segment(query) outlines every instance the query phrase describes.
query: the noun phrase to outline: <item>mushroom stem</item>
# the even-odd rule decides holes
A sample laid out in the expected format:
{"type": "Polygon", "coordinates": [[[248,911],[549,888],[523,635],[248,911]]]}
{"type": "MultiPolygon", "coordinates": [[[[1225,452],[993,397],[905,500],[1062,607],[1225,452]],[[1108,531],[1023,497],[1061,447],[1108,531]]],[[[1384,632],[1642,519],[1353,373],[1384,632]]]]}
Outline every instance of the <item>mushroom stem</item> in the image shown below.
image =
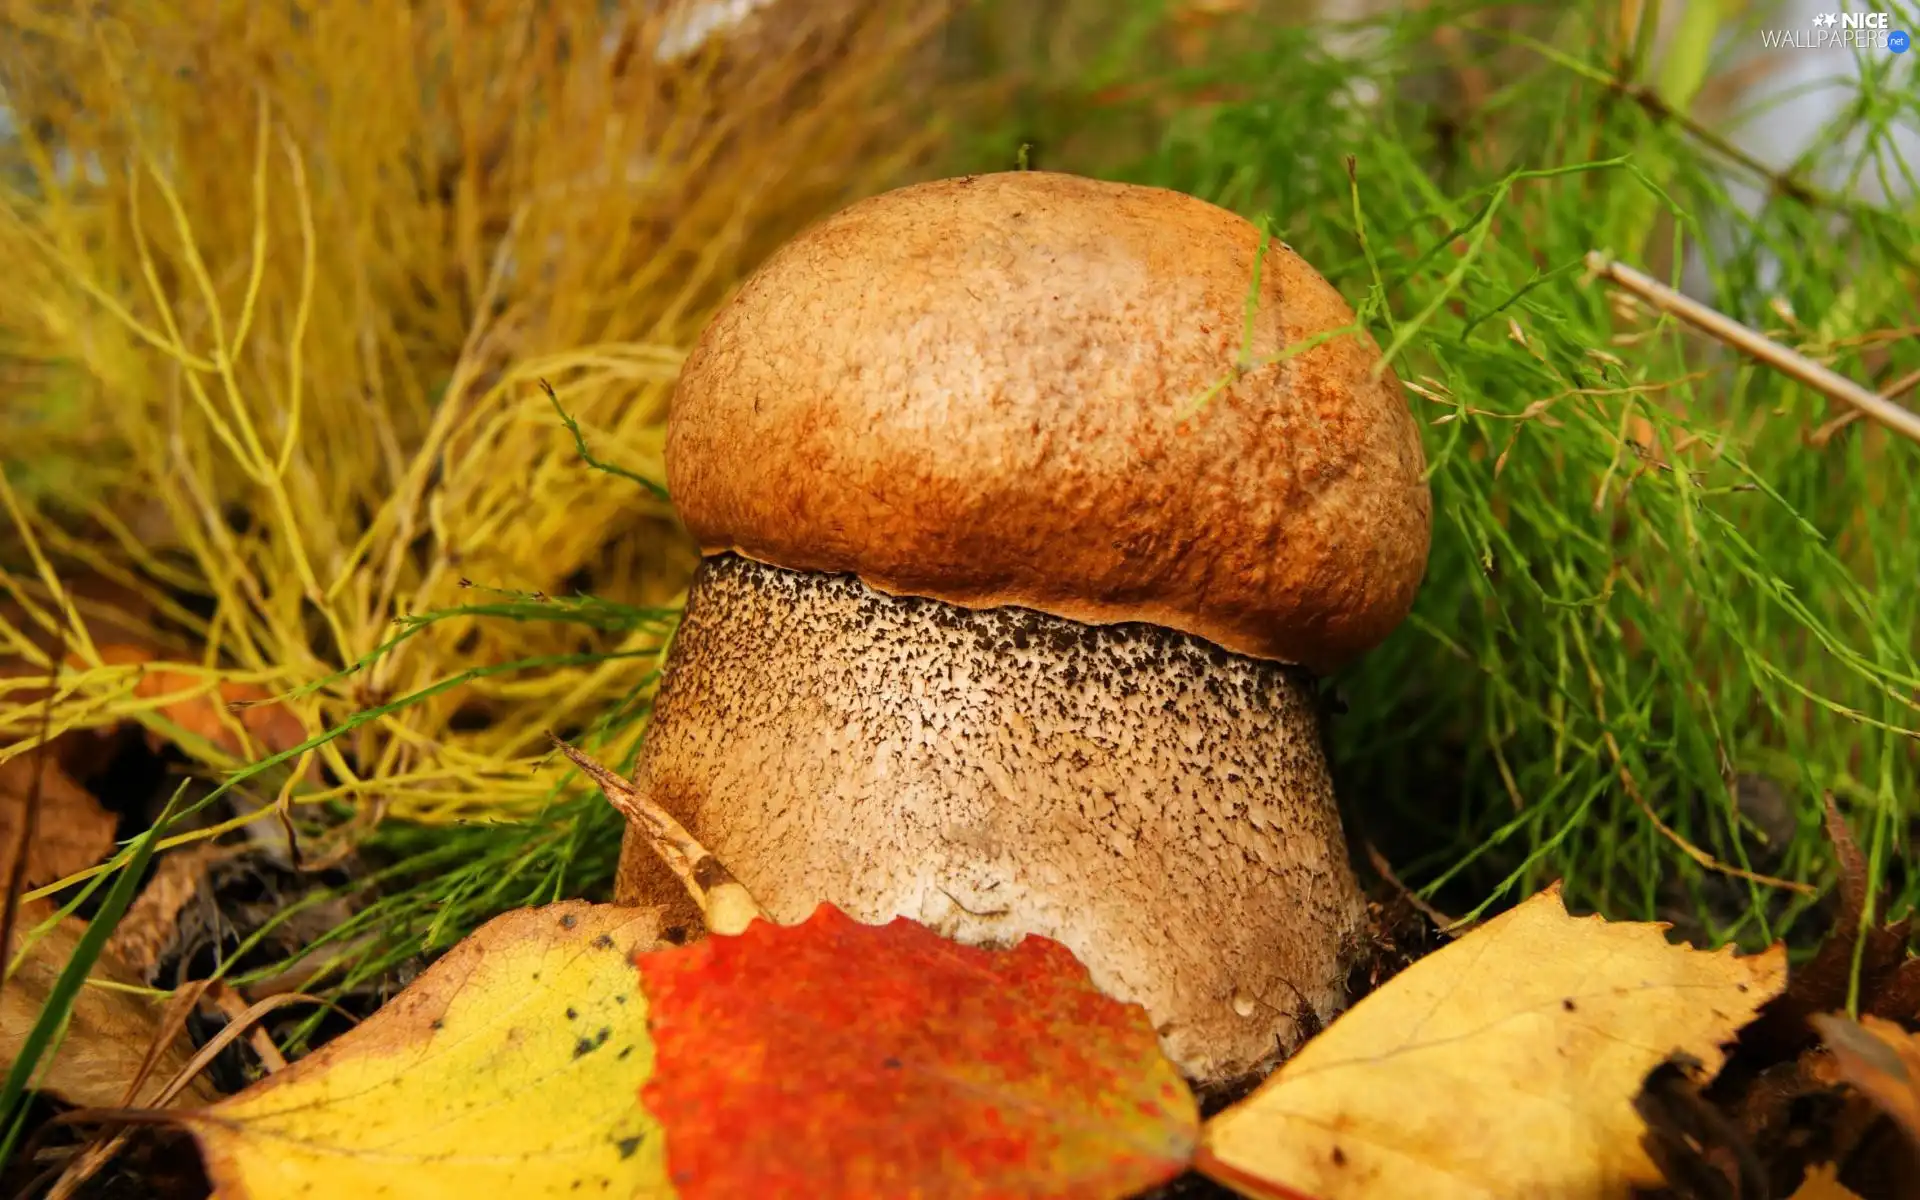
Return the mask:
{"type": "MultiPolygon", "coordinates": [[[[1037,933],[1073,951],[1104,991],[1148,1008],[1169,1054],[1196,1078],[1230,1078],[1267,1060],[1337,1011],[1362,911],[1321,751],[1317,702],[1305,671],[1231,654],[1198,638],[1144,623],[1095,627],[1021,608],[965,609],[938,600],[884,595],[850,576],[791,571],[724,554],[701,564],[635,774],[636,786],[724,856],[777,922],[801,920],[824,900],[866,923],[906,916],[965,943],[1006,945],[1037,933]]],[[[657,903],[671,885],[636,844],[622,863],[622,901],[657,903]]]]}
{"type": "Polygon", "coordinates": [[[550,732],[551,743],[596,784],[613,807],[627,818],[630,829],[639,830],[662,862],[672,871],[700,910],[708,932],[724,936],[741,933],[754,919],[767,919],[766,912],[731,872],[678,822],[624,778],[550,732]]]}

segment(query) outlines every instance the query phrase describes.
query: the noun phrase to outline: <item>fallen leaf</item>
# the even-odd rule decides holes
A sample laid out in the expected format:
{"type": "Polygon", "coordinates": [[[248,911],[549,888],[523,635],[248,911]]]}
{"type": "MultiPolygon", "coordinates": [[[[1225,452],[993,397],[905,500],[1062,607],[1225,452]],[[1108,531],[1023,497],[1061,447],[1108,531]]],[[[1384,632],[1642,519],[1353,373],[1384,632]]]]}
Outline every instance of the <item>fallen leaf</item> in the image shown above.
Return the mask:
{"type": "Polygon", "coordinates": [[[1857,1022],[1841,1014],[1818,1014],[1811,1019],[1833,1053],[1841,1077],[1870,1098],[1920,1145],[1920,1039],[1895,1023],[1868,1014],[1857,1022]]]}
{"type": "Polygon", "coordinates": [[[1832,1164],[1821,1164],[1810,1168],[1798,1188],[1792,1194],[1789,1200],[1862,1200],[1859,1196],[1838,1181],[1838,1168],[1832,1164]]]}
{"type": "Polygon", "coordinates": [[[1644,1126],[1632,1103],[1647,1073],[1674,1054],[1691,1056],[1709,1076],[1721,1063],[1721,1046],[1786,982],[1784,948],[1746,957],[1670,944],[1661,925],[1569,917],[1556,885],[1414,964],[1344,1014],[1248,1098],[1209,1121],[1196,1163],[1205,1174],[1253,1196],[1421,1196],[1424,1200],[1539,1195],[1567,1198],[1623,1196],[1661,1179],[1641,1142],[1644,1126]]]}
{"type": "MultiPolygon", "coordinates": [[[[1835,852],[1840,902],[1831,930],[1811,959],[1794,971],[1784,993],[1767,1005],[1742,1039],[1751,1053],[1765,1058],[1786,1059],[1816,1039],[1811,1020],[1816,1014],[1843,1007],[1857,980],[1863,1010],[1897,1018],[1913,983],[1903,984],[1903,964],[1912,923],[1906,919],[1862,930],[1862,917],[1873,896],[1869,865],[1830,796],[1825,803],[1825,828],[1835,852]],[[1880,1011],[1883,1004],[1893,1011],[1880,1011]]],[[[1920,984],[1920,972],[1908,967],[1905,974],[1920,984]]]]}
{"type": "Polygon", "coordinates": [[[1878,981],[1870,1000],[1870,1010],[1874,1015],[1890,1020],[1907,1023],[1920,1023],[1920,957],[1909,955],[1878,981]]]}
{"type": "Polygon", "coordinates": [[[960,946],[906,920],[865,927],[827,905],[797,927],[756,921],[740,934],[652,952],[659,919],[652,911],[574,902],[505,915],[482,927],[360,1027],[236,1096],[182,1116],[199,1141],[218,1200],[395,1193],[422,1200],[510,1197],[901,1196],[1127,1197],[1187,1168],[1199,1130],[1195,1101],[1160,1050],[1144,1011],[1103,996],[1063,946],[1034,937],[1005,952],[960,946]]]}
{"type": "Polygon", "coordinates": [[[32,840],[26,849],[25,885],[30,888],[46,885],[101,862],[114,850],[117,821],[86,788],[77,783],[62,765],[55,745],[50,744],[45,755],[32,749],[0,763],[0,880],[10,879],[36,771],[39,775],[39,799],[32,840]]]}
{"type": "Polygon", "coordinates": [[[1792,1060],[1773,1064],[1755,1074],[1737,1044],[1711,1086],[1698,1094],[1712,1112],[1648,1108],[1648,1100],[1660,1096],[1661,1068],[1651,1074],[1636,1103],[1649,1125],[1649,1151],[1666,1177],[1671,1194],[1692,1199],[1786,1195],[1809,1170],[1829,1164],[1869,1196],[1901,1194],[1897,1188],[1875,1190],[1874,1184],[1913,1174],[1911,1148],[1876,1105],[1841,1081],[1831,1052],[1817,1043],[1792,1060]]]}
{"type": "Polygon", "coordinates": [[[108,939],[107,948],[139,978],[153,980],[162,961],[181,941],[181,916],[188,905],[197,902],[210,908],[217,902],[208,892],[210,866],[239,852],[231,846],[202,843],[156,857],[153,872],[108,939]]]}
{"type": "MultiPolygon", "coordinates": [[[[82,576],[64,582],[65,591],[79,605],[102,665],[143,667],[135,682],[134,695],[144,699],[172,697],[158,708],[169,721],[243,762],[255,757],[247,739],[267,753],[277,753],[301,744],[310,736],[300,719],[268,690],[254,684],[224,680],[212,684],[201,674],[153,666],[165,652],[149,640],[154,635],[149,623],[153,611],[143,596],[98,578],[82,576]]],[[[48,654],[56,653],[60,640],[26,618],[26,611],[17,603],[0,596],[0,627],[21,631],[21,636],[48,654]]],[[[0,664],[0,679],[45,674],[22,661],[0,664]]],[[[10,691],[10,699],[21,704],[37,703],[43,693],[29,688],[10,691]]],[[[65,660],[71,669],[85,670],[92,664],[70,647],[65,660]]],[[[150,734],[149,742],[157,748],[166,739],[150,734]]]]}
{"type": "Polygon", "coordinates": [[[824,904],[804,923],[786,928],[757,920],[738,936],[716,936],[639,959],[658,1062],[642,1100],[667,1130],[667,1161],[678,1197],[1127,1196],[1176,1176],[1188,1166],[1198,1130],[1197,1102],[1159,1048],[1145,1011],[1098,993],[1071,952],[1051,940],[1029,936],[1007,951],[961,946],[905,919],[869,927],[824,904]]]}
{"type": "Polygon", "coordinates": [[[630,957],[658,938],[658,918],[650,911],[574,901],[500,915],[464,940],[373,1016],[312,1054],[232,1097],[182,1117],[201,1145],[216,1200],[256,1200],[292,1196],[404,1195],[411,1200],[667,1195],[660,1125],[637,1103],[638,1090],[654,1067],[645,1000],[630,957]]]}
{"type": "MultiPolygon", "coordinates": [[[[1742,1029],[1712,1084],[1687,1096],[1688,1085],[1652,1072],[1635,1100],[1648,1124],[1647,1147],[1675,1193],[1690,1197],[1786,1195],[1817,1165],[1832,1165],[1852,1189],[1868,1196],[1905,1194],[1895,1181],[1916,1176],[1916,1149],[1871,1099],[1842,1081],[1833,1053],[1822,1044],[1810,1018],[1843,1006],[1857,981],[1859,1011],[1910,1023],[1920,1012],[1920,962],[1906,953],[1910,922],[1900,919],[1875,927],[1863,914],[1887,912],[1886,898],[1875,898],[1869,863],[1830,799],[1824,820],[1836,863],[1836,907],[1828,935],[1810,960],[1794,968],[1783,992],[1762,1007],[1757,1018],[1742,1029]]],[[[1736,788],[1742,811],[1780,847],[1791,839],[1791,800],[1768,782],[1741,775],[1736,788]]]]}
{"type": "MultiPolygon", "coordinates": [[[[162,1002],[146,996],[90,984],[81,988],[74,999],[63,1037],[49,1058],[41,1058],[34,1087],[80,1107],[118,1107],[128,1101],[127,1091],[161,1032],[162,1002]]],[[[0,990],[0,1075],[9,1070],[87,927],[86,922],[69,916],[27,947],[19,965],[0,990]]],[[[194,1048],[182,1035],[163,1048],[134,1101],[149,1101],[188,1063],[194,1048]]],[[[25,936],[55,911],[41,900],[21,905],[13,948],[23,945],[25,936]]],[[[100,955],[89,978],[130,986],[139,981],[109,954],[100,955]]],[[[180,1097],[179,1103],[199,1103],[215,1095],[207,1085],[197,1080],[180,1097]]]]}
{"type": "Polygon", "coordinates": [[[138,676],[133,692],[144,700],[173,696],[159,710],[171,722],[241,761],[251,760],[261,749],[267,754],[281,753],[305,742],[309,736],[303,723],[269,691],[255,684],[226,680],[210,686],[200,675],[148,665],[156,659],[153,650],[131,643],[106,643],[97,647],[104,664],[147,666],[138,676]]]}

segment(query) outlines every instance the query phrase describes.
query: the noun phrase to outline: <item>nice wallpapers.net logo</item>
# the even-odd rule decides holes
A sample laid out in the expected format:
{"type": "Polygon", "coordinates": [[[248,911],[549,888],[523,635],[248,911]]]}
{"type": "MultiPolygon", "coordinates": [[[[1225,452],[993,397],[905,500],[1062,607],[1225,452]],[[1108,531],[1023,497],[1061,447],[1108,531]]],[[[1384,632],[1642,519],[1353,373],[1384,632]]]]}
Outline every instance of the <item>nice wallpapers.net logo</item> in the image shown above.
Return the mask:
{"type": "Polygon", "coordinates": [[[1885,12],[1830,12],[1815,15],[1806,28],[1761,30],[1763,46],[1770,49],[1867,49],[1903,54],[1910,48],[1911,38],[1906,30],[1893,28],[1890,14],[1885,12]]]}

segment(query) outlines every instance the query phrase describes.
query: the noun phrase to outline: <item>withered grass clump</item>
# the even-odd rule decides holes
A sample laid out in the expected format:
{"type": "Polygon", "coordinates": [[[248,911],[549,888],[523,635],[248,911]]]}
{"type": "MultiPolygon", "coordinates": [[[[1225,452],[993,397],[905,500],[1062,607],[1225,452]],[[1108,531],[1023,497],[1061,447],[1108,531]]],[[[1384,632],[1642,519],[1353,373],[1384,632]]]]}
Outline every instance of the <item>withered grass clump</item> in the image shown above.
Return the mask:
{"type": "MultiPolygon", "coordinates": [[[[489,0],[443,5],[229,5],[200,0],[118,6],[95,22],[63,0],[0,0],[15,37],[0,46],[0,95],[14,128],[0,137],[0,443],[7,451],[0,542],[0,652],[26,664],[0,681],[0,760],[28,750],[39,727],[33,691],[61,634],[83,673],[65,680],[54,731],[126,719],[161,722],[160,697],[135,694],[134,667],[105,665],[93,630],[106,618],[194,669],[200,687],[245,680],[281,697],[313,736],[387,705],[345,736],[318,746],[332,786],[304,794],[428,822],[528,810],[551,792],[543,730],[584,725],[631,696],[671,624],[442,619],[377,657],[406,615],[470,602],[472,583],[558,597],[584,588],[637,605],[671,605],[693,563],[660,486],[662,419],[683,348],[745,268],[808,220],[896,180],[940,135],[925,125],[931,73],[913,69],[950,5],[775,5],[749,39],[663,47],[660,5],[489,0]],[[464,667],[534,660],[544,669],[489,675],[395,707],[464,667]],[[547,380],[595,456],[624,465],[628,479],[589,469],[539,381],[547,380]],[[121,598],[107,607],[75,597],[76,580],[121,598]]],[[[189,739],[216,766],[233,761],[189,739]]]]}

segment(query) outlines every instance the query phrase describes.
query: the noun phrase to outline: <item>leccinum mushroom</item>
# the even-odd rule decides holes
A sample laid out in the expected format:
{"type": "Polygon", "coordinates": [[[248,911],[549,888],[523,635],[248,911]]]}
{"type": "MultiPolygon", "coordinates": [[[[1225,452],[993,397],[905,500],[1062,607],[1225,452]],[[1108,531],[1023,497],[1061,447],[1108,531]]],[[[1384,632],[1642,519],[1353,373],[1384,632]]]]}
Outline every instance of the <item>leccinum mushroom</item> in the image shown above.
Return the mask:
{"type": "MultiPolygon", "coordinates": [[[[1000,944],[1041,933],[1068,946],[1107,992],[1146,1007],[1169,1054],[1197,1081],[1215,1081],[1255,1069],[1338,1009],[1363,910],[1323,759],[1314,679],[1388,634],[1410,608],[1427,560],[1431,511],[1418,432],[1391,372],[1371,377],[1379,352],[1335,290],[1295,254],[1222,208],[1170,191],[1033,171],[918,184],[852,205],[781,248],[707,326],[685,366],[670,419],[666,461],[673,500],[704,551],[634,780],[728,865],[777,922],[800,921],[824,900],[867,922],[909,916],[963,942],[1000,944]]],[[[679,889],[631,834],[620,870],[622,899],[659,901],[679,889]]]]}

